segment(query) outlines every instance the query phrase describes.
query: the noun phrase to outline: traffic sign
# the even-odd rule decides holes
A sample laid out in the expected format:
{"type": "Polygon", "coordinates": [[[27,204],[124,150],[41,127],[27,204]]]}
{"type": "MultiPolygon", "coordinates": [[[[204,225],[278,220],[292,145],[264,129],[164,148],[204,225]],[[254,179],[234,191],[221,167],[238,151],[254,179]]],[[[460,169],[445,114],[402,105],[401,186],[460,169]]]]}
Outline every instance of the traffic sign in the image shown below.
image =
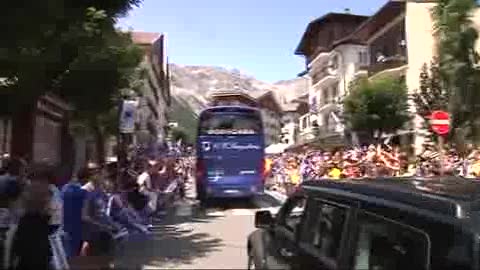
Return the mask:
{"type": "Polygon", "coordinates": [[[442,111],[434,111],[430,116],[430,124],[432,129],[436,134],[441,135],[445,135],[449,133],[450,129],[450,115],[448,112],[442,111]]]}

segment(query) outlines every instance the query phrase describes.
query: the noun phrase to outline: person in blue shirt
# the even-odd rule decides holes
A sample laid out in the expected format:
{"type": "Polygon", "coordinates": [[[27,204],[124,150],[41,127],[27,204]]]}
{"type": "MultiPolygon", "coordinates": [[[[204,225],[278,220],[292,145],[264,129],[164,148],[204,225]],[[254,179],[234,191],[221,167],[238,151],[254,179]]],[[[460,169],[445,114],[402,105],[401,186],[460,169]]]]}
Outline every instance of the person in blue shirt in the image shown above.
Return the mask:
{"type": "Polygon", "coordinates": [[[79,171],[77,179],[75,179],[63,186],[61,194],[63,201],[63,228],[67,235],[66,251],[68,258],[71,258],[79,255],[82,245],[82,211],[84,202],[87,192],[86,190],[82,189],[82,185],[90,176],[90,170],[86,168],[79,171]]]}

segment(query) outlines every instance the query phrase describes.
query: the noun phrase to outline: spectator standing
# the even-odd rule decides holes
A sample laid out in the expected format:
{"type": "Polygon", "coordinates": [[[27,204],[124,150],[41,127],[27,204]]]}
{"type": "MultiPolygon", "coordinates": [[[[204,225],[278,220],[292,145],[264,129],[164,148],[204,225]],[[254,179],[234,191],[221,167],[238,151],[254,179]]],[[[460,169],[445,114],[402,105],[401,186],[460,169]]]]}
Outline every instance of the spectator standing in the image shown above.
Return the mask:
{"type": "Polygon", "coordinates": [[[86,168],[80,170],[77,177],[73,179],[62,188],[63,210],[63,228],[67,235],[66,240],[66,247],[67,257],[71,258],[79,255],[82,244],[82,227],[81,229],[82,221],[82,210],[87,191],[81,188],[83,183],[84,185],[86,179],[91,178],[90,171],[86,168]]]}
{"type": "Polygon", "coordinates": [[[142,173],[138,176],[137,180],[137,184],[139,185],[141,193],[149,198],[148,206],[153,214],[154,213],[155,213],[157,209],[158,197],[158,193],[154,191],[152,183],[152,177],[150,177],[156,173],[157,173],[156,167],[157,169],[156,162],[154,161],[149,161],[144,168],[142,173]]]}
{"type": "Polygon", "coordinates": [[[87,191],[86,197],[82,209],[82,236],[84,243],[81,254],[90,256],[89,260],[97,267],[109,267],[109,266],[113,259],[113,235],[121,230],[121,226],[115,223],[107,214],[108,198],[105,192],[103,179],[104,179],[103,171],[97,167],[91,167],[91,175],[88,182],[82,188],[87,191]]]}
{"type": "Polygon", "coordinates": [[[0,269],[3,269],[7,262],[4,261],[5,257],[5,247],[9,244],[7,240],[8,239],[7,235],[11,227],[12,223],[17,222],[20,215],[21,206],[20,208],[20,198],[26,184],[26,170],[27,164],[23,159],[13,158],[7,161],[2,175],[0,175],[0,269]]]}
{"type": "Polygon", "coordinates": [[[26,188],[24,204],[25,211],[23,216],[19,220],[18,226],[14,236],[12,244],[10,265],[12,269],[27,270],[36,270],[51,269],[51,262],[50,260],[52,255],[49,242],[50,220],[49,205],[52,197],[52,193],[49,187],[49,183],[51,174],[47,169],[39,169],[34,172],[32,179],[32,183],[26,188]],[[36,245],[33,248],[32,244],[36,245]]]}

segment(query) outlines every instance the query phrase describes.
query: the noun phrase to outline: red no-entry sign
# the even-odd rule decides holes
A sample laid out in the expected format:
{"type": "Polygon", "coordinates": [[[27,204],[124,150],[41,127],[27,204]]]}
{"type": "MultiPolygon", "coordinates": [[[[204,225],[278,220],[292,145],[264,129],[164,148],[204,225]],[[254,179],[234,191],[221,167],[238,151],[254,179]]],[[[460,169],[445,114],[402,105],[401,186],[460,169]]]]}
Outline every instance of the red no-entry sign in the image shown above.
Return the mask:
{"type": "Polygon", "coordinates": [[[448,112],[442,111],[434,111],[430,116],[430,124],[432,129],[436,134],[441,135],[445,135],[449,133],[450,129],[450,116],[448,112]]]}

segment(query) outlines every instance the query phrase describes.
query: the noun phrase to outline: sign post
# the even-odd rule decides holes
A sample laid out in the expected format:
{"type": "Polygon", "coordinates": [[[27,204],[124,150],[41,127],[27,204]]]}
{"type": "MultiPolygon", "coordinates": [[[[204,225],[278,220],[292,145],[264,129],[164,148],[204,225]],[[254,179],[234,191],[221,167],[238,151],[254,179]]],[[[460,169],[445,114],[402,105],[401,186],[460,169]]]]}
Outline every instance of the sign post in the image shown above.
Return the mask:
{"type": "Polygon", "coordinates": [[[451,126],[450,125],[450,113],[443,111],[433,111],[430,117],[430,124],[432,129],[438,136],[438,145],[440,162],[441,162],[440,169],[440,173],[443,177],[444,173],[444,138],[450,131],[451,126]]]}

